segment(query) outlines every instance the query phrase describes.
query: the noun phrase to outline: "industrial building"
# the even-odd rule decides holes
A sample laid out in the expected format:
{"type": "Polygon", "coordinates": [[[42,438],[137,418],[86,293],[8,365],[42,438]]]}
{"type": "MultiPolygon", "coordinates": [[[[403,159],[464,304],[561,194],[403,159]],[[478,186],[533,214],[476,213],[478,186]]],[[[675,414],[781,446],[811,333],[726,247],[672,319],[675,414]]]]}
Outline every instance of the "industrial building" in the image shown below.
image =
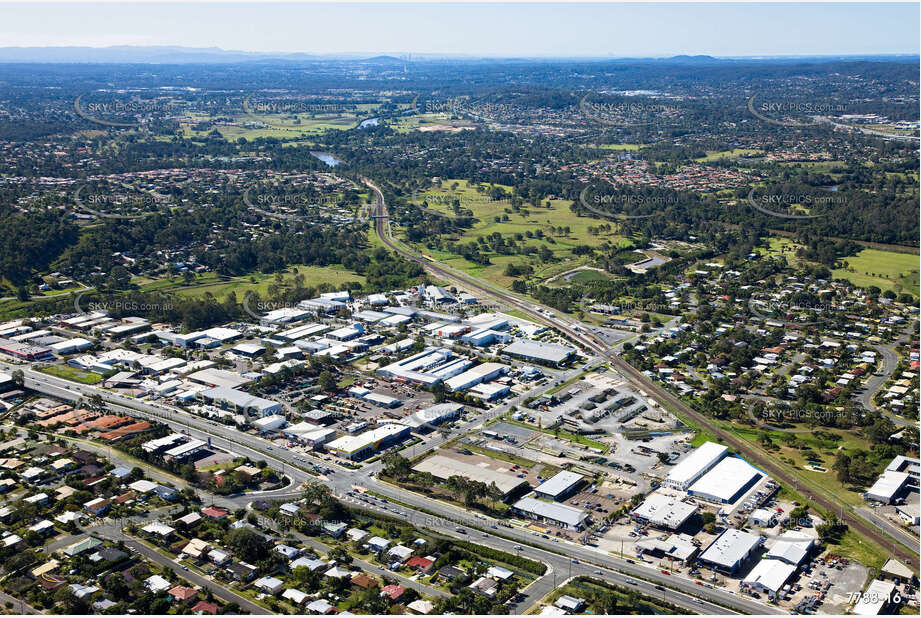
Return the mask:
{"type": "Polygon", "coordinates": [[[581,509],[554,502],[547,502],[531,497],[524,497],[511,506],[513,511],[534,520],[547,522],[571,530],[578,530],[582,528],[588,518],[588,513],[581,509]]]}
{"type": "Polygon", "coordinates": [[[459,359],[468,363],[468,364],[458,363],[458,359],[451,350],[444,348],[437,348],[429,347],[421,352],[377,369],[376,373],[382,377],[419,384],[425,386],[431,386],[439,383],[447,377],[451,377],[464,370],[469,364],[468,359],[459,359]]]}
{"type": "Polygon", "coordinates": [[[732,528],[728,528],[714,540],[701,555],[700,560],[718,570],[731,574],[737,571],[749,556],[753,554],[762,544],[762,537],[732,528]]]}
{"type": "Polygon", "coordinates": [[[891,582],[875,579],[870,584],[864,593],[860,595],[851,612],[856,615],[874,615],[887,614],[887,610],[893,600],[895,589],[895,584],[891,582]]]}
{"type": "Polygon", "coordinates": [[[538,497],[550,499],[557,501],[564,500],[578,490],[583,484],[585,478],[583,475],[568,471],[561,471],[535,488],[535,493],[538,497]]]}
{"type": "Polygon", "coordinates": [[[646,499],[631,512],[631,517],[635,520],[661,528],[671,530],[680,529],[697,511],[696,505],[690,504],[661,493],[652,493],[646,499]]]}
{"type": "Polygon", "coordinates": [[[448,402],[434,405],[430,407],[416,412],[402,419],[403,422],[414,430],[424,429],[427,426],[439,425],[447,421],[459,418],[463,412],[464,408],[462,404],[448,402]]]}
{"type": "Polygon", "coordinates": [[[815,541],[812,537],[796,531],[788,530],[781,535],[776,543],[765,553],[765,558],[775,559],[785,562],[794,566],[798,566],[804,562],[808,556],[810,551],[814,545],[815,541]]]}
{"type": "Polygon", "coordinates": [[[487,362],[445,380],[445,387],[451,391],[462,391],[505,374],[509,371],[509,367],[499,363],[487,362]]]}
{"type": "Polygon", "coordinates": [[[900,495],[902,491],[908,484],[911,477],[908,472],[896,472],[887,469],[864,494],[864,499],[879,502],[885,504],[890,504],[900,495]]]}
{"type": "Polygon", "coordinates": [[[163,458],[169,460],[180,461],[184,461],[193,455],[198,453],[207,446],[206,442],[202,440],[193,439],[171,448],[163,453],[163,458]]]}
{"type": "Polygon", "coordinates": [[[764,474],[740,458],[734,457],[725,457],[714,467],[695,482],[688,490],[689,495],[719,504],[731,504],[735,502],[763,478],[764,474]]]}
{"type": "Polygon", "coordinates": [[[634,544],[638,554],[650,554],[663,557],[685,563],[689,563],[699,552],[699,548],[694,542],[693,537],[687,534],[674,533],[664,540],[656,537],[643,537],[634,544]]]}
{"type": "Polygon", "coordinates": [[[670,487],[684,492],[696,481],[711,469],[728,454],[728,447],[711,442],[706,442],[676,464],[668,473],[663,483],[664,487],[670,487]]]}
{"type": "Polygon", "coordinates": [[[388,423],[357,435],[346,435],[326,444],[327,451],[351,460],[361,460],[409,435],[411,429],[407,425],[395,423],[388,423]]]}
{"type": "Polygon", "coordinates": [[[769,559],[762,559],[741,582],[744,587],[765,593],[772,599],[776,598],[780,591],[795,572],[797,567],[779,560],[769,559]]]}
{"type": "Polygon", "coordinates": [[[54,357],[51,348],[44,346],[27,344],[0,338],[0,353],[2,353],[22,360],[35,361],[49,360],[54,357]]]}
{"type": "Polygon", "coordinates": [[[558,365],[572,358],[577,353],[576,349],[572,347],[526,339],[522,339],[514,342],[502,349],[502,353],[535,362],[553,365],[558,365]]]}
{"type": "Polygon", "coordinates": [[[461,476],[470,480],[481,482],[487,485],[494,483],[501,493],[504,499],[519,489],[522,485],[526,485],[527,481],[514,474],[499,471],[460,460],[436,454],[427,458],[413,467],[413,471],[430,473],[438,479],[445,480],[453,476],[461,476]]]}
{"type": "Polygon", "coordinates": [[[269,400],[227,387],[219,386],[198,392],[198,396],[203,400],[216,405],[224,410],[229,409],[244,414],[261,417],[282,413],[282,407],[280,403],[269,400]]]}
{"type": "Polygon", "coordinates": [[[200,384],[213,387],[237,388],[244,385],[249,384],[252,380],[234,372],[213,368],[207,368],[192,373],[187,376],[187,379],[200,384]]]}

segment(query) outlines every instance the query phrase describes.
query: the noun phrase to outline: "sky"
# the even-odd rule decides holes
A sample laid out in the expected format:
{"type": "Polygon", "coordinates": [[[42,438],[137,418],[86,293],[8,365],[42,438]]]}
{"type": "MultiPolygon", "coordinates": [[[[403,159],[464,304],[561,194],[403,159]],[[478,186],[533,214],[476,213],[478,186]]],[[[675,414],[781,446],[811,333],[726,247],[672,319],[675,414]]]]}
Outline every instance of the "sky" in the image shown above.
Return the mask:
{"type": "Polygon", "coordinates": [[[47,46],[176,45],[190,47],[216,47],[228,50],[313,53],[436,54],[503,57],[600,57],[659,57],[677,55],[749,56],[919,53],[919,24],[921,5],[914,3],[884,4],[844,3],[776,4],[766,3],[589,4],[515,3],[501,4],[279,3],[226,2],[158,3],[53,3],[34,1],[26,3],[0,3],[0,47],[47,46]]]}

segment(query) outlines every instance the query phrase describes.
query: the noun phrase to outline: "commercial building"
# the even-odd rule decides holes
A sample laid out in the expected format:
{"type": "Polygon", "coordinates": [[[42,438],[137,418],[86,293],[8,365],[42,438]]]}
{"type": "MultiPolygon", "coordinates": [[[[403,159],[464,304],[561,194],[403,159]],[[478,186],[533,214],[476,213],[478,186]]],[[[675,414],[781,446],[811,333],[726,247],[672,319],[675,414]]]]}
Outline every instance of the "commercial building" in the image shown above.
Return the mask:
{"type": "Polygon", "coordinates": [[[728,447],[711,442],[706,442],[677,463],[668,473],[663,483],[664,486],[684,491],[711,469],[728,454],[728,447]]]}
{"type": "Polygon", "coordinates": [[[17,342],[7,339],[0,338],[0,353],[22,360],[33,361],[50,360],[53,356],[52,349],[45,346],[33,345],[17,342]]]}
{"type": "Polygon", "coordinates": [[[568,471],[561,471],[535,488],[535,493],[538,497],[550,499],[557,501],[563,500],[577,491],[583,484],[585,478],[583,475],[568,471]]]}
{"type": "Polygon", "coordinates": [[[891,504],[908,484],[911,478],[909,472],[896,472],[887,469],[867,491],[864,495],[865,499],[887,504],[891,504]]]}
{"type": "Polygon", "coordinates": [[[439,374],[439,370],[444,369],[456,362],[456,358],[451,350],[444,348],[434,348],[430,347],[421,352],[377,369],[377,375],[387,378],[428,386],[432,386],[441,382],[444,378],[439,374]]]}
{"type": "Polygon", "coordinates": [[[718,570],[732,574],[739,569],[746,559],[756,551],[762,544],[762,537],[732,528],[728,528],[713,541],[701,555],[700,560],[718,570]]]}
{"type": "Polygon", "coordinates": [[[872,581],[863,594],[861,594],[851,611],[856,615],[865,615],[870,616],[875,615],[886,614],[888,608],[892,602],[895,590],[895,584],[893,583],[877,579],[872,581]]]}
{"type": "Polygon", "coordinates": [[[361,460],[409,435],[410,429],[407,425],[396,423],[387,423],[358,435],[349,435],[341,437],[325,445],[327,451],[351,460],[361,460]]]}
{"type": "Polygon", "coordinates": [[[577,508],[554,502],[547,502],[530,497],[525,497],[518,501],[512,506],[512,510],[526,517],[539,521],[547,522],[571,530],[578,530],[582,528],[588,518],[587,512],[577,508]]]}
{"type": "Polygon", "coordinates": [[[249,384],[252,380],[234,372],[212,368],[206,368],[189,374],[187,378],[192,381],[206,386],[215,387],[237,388],[244,385],[249,384]]]}
{"type": "Polygon", "coordinates": [[[917,458],[912,458],[901,455],[894,458],[887,467],[885,471],[909,473],[909,480],[908,485],[917,489],[921,480],[921,461],[917,458]]]}
{"type": "Polygon", "coordinates": [[[252,425],[257,431],[264,432],[270,432],[279,430],[287,424],[285,416],[281,414],[274,414],[272,415],[266,416],[253,421],[252,425]]]}
{"type": "Polygon", "coordinates": [[[85,338],[72,338],[60,342],[54,343],[49,346],[54,353],[58,355],[64,355],[73,353],[83,351],[92,347],[93,343],[85,338]]]}
{"type": "Polygon", "coordinates": [[[762,559],[742,581],[742,586],[752,590],[764,592],[771,598],[776,598],[780,591],[795,572],[797,567],[779,560],[769,559],[762,559]]]}
{"type": "Polygon", "coordinates": [[[164,452],[163,455],[164,459],[179,461],[184,461],[196,454],[206,447],[206,442],[201,440],[193,439],[185,443],[174,447],[164,452]]]}
{"type": "Polygon", "coordinates": [[[430,407],[416,412],[402,419],[402,422],[410,427],[414,430],[418,430],[427,426],[439,425],[447,421],[460,417],[465,407],[461,404],[448,402],[434,405],[430,407]]]}
{"type": "Polygon", "coordinates": [[[458,391],[467,389],[479,384],[493,379],[508,372],[510,367],[499,363],[488,362],[479,365],[460,374],[445,380],[445,387],[451,391],[458,391]]]}
{"type": "Polygon", "coordinates": [[[675,530],[683,526],[697,511],[697,506],[679,500],[673,497],[660,493],[652,493],[646,499],[631,512],[631,517],[637,521],[670,530],[675,530]]]}
{"type": "Polygon", "coordinates": [[[502,349],[502,353],[535,362],[553,365],[558,365],[572,358],[577,353],[576,349],[572,347],[526,339],[522,339],[514,342],[502,349]]]}
{"type": "Polygon", "coordinates": [[[765,553],[765,558],[779,560],[792,565],[795,567],[803,563],[806,559],[815,542],[813,538],[800,532],[789,530],[781,535],[776,543],[765,553]]]}
{"type": "Polygon", "coordinates": [[[243,414],[263,417],[282,413],[282,407],[280,403],[259,397],[227,387],[219,386],[214,388],[204,390],[197,393],[201,399],[225,409],[229,409],[243,414]]]}
{"type": "Polygon", "coordinates": [[[680,534],[676,533],[663,540],[657,537],[644,537],[637,541],[634,546],[638,554],[650,554],[659,556],[685,563],[690,563],[699,552],[699,548],[693,541],[693,537],[687,534],[680,534]]]}
{"type": "Polygon", "coordinates": [[[438,479],[445,480],[453,476],[459,476],[488,485],[495,484],[504,499],[515,492],[523,485],[527,485],[527,481],[514,474],[491,469],[461,460],[436,454],[427,458],[413,467],[413,471],[430,473],[438,479]]]}
{"type": "Polygon", "coordinates": [[[734,457],[727,457],[719,461],[716,466],[696,481],[688,490],[689,495],[719,504],[731,504],[735,502],[765,476],[761,472],[740,458],[734,457]]]}

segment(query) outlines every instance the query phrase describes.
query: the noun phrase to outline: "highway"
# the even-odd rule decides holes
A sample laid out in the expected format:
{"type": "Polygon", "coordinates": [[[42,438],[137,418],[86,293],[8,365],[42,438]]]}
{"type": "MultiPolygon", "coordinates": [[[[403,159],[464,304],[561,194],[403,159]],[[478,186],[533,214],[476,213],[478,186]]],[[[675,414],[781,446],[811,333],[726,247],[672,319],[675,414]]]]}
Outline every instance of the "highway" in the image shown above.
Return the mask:
{"type": "MultiPolygon", "coordinates": [[[[631,586],[651,596],[661,598],[700,613],[721,614],[729,613],[764,614],[784,613],[779,608],[717,588],[706,588],[683,576],[663,574],[653,566],[616,557],[588,546],[536,536],[523,529],[500,526],[498,522],[474,515],[462,508],[405,491],[373,478],[374,468],[347,469],[322,459],[280,448],[263,439],[165,405],[146,402],[91,386],[77,384],[21,366],[0,363],[8,370],[22,369],[25,387],[70,401],[98,393],[113,412],[158,420],[194,438],[211,440],[213,445],[236,454],[266,461],[292,478],[292,484],[279,490],[225,498],[227,505],[242,508],[255,499],[300,499],[300,487],[305,483],[316,480],[328,485],[336,496],[350,505],[400,518],[418,527],[513,553],[519,552],[550,567],[549,578],[535,583],[535,591],[551,590],[562,581],[560,574],[589,575],[623,586],[631,586]],[[389,504],[379,501],[355,504],[346,493],[358,488],[389,498],[389,504]],[[318,479],[304,469],[314,463],[335,469],[331,475],[318,479]],[[636,580],[636,584],[627,584],[628,579],[636,580]],[[464,533],[457,532],[456,527],[463,527],[464,533]],[[574,557],[579,563],[569,562],[574,557]]],[[[433,448],[439,441],[432,440],[416,448],[433,448]]]]}
{"type": "MultiPolygon", "coordinates": [[[[379,237],[386,246],[405,258],[416,262],[434,274],[463,287],[475,290],[530,316],[539,322],[558,329],[571,339],[608,361],[638,388],[646,391],[715,436],[782,483],[803,493],[815,504],[829,513],[837,514],[847,525],[883,548],[890,548],[893,544],[892,539],[845,502],[823,488],[809,485],[803,477],[797,477],[769,453],[752,443],[743,440],[717,426],[706,416],[698,412],[667,390],[615,354],[611,348],[571,318],[559,316],[548,308],[539,306],[532,301],[524,301],[502,290],[432,260],[424,258],[404,246],[392,237],[386,205],[382,191],[370,179],[361,179],[377,195],[377,212],[375,216],[375,228],[379,237]]],[[[919,568],[919,555],[898,544],[892,551],[894,556],[916,570],[919,568]]]]}

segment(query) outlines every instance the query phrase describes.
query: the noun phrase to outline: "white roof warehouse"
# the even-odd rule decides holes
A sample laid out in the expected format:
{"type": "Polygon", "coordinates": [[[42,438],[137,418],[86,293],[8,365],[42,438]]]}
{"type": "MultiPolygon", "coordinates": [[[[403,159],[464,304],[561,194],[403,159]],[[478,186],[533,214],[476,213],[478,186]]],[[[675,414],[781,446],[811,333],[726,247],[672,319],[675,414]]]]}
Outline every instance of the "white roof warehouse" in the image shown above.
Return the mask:
{"type": "Polygon", "coordinates": [[[526,339],[518,340],[505,347],[502,351],[505,354],[543,363],[556,365],[564,362],[576,354],[576,350],[572,347],[526,339]]]}
{"type": "Polygon", "coordinates": [[[199,392],[199,396],[206,400],[227,407],[231,407],[238,411],[250,413],[263,417],[282,413],[282,407],[280,403],[249,394],[235,389],[222,386],[212,388],[199,392]]]}
{"type": "Polygon", "coordinates": [[[666,486],[685,491],[696,481],[715,466],[722,459],[728,454],[728,447],[712,442],[706,442],[676,464],[668,474],[663,484],[666,486]]]}
{"type": "Polygon", "coordinates": [[[561,500],[572,494],[582,483],[584,479],[583,475],[568,471],[561,471],[534,489],[537,496],[557,500],[561,500]]]}
{"type": "Polygon", "coordinates": [[[588,513],[580,509],[553,502],[546,502],[530,497],[524,497],[512,506],[514,511],[535,520],[544,521],[572,530],[577,530],[581,528],[588,517],[588,513]]]}
{"type": "Polygon", "coordinates": [[[715,568],[727,572],[732,573],[736,571],[752,553],[760,547],[762,543],[761,537],[732,528],[728,528],[714,540],[700,556],[700,560],[711,565],[715,568]]]}

